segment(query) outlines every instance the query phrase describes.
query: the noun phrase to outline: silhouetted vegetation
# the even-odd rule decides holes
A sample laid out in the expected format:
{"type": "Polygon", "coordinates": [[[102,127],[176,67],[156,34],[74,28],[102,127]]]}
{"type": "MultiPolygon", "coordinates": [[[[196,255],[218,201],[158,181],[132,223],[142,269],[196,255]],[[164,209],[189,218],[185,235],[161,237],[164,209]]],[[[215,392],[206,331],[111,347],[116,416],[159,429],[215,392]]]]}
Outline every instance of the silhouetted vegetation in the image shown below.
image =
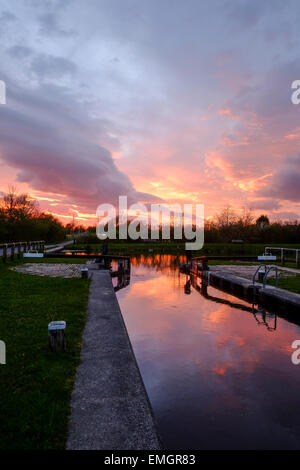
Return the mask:
{"type": "Polygon", "coordinates": [[[266,215],[262,215],[255,220],[250,211],[244,211],[241,215],[237,215],[230,207],[226,207],[214,220],[205,222],[205,243],[219,243],[223,242],[228,243],[236,240],[240,240],[246,243],[275,243],[286,244],[290,243],[294,244],[300,242],[300,225],[298,221],[279,221],[270,222],[266,215]]]}
{"type": "MultiPolygon", "coordinates": [[[[212,219],[205,221],[205,244],[210,243],[229,243],[240,242],[250,244],[270,244],[274,243],[285,244],[300,244],[300,225],[298,221],[284,221],[280,220],[271,222],[266,215],[260,215],[256,220],[250,211],[245,210],[240,214],[235,213],[230,207],[226,207],[212,219]]],[[[84,237],[77,237],[78,243],[98,244],[101,243],[97,236],[95,227],[90,227],[84,237]]],[[[130,244],[145,243],[145,239],[131,240],[129,237],[125,240],[118,240],[118,226],[117,228],[117,240],[110,240],[110,244],[130,244]]],[[[174,239],[174,227],[170,227],[170,240],[177,244],[187,241],[183,235],[182,241],[174,239]]],[[[159,227],[159,238],[155,243],[155,239],[150,241],[157,244],[163,241],[162,232],[162,226],[159,227]]],[[[149,239],[151,235],[150,226],[148,229],[149,239]]]]}
{"type": "Polygon", "coordinates": [[[12,187],[4,197],[0,204],[0,242],[12,242],[34,240],[44,240],[47,242],[58,242],[64,240],[66,236],[66,229],[57,219],[50,214],[40,212],[37,202],[31,198],[26,194],[18,194],[12,187]]]}

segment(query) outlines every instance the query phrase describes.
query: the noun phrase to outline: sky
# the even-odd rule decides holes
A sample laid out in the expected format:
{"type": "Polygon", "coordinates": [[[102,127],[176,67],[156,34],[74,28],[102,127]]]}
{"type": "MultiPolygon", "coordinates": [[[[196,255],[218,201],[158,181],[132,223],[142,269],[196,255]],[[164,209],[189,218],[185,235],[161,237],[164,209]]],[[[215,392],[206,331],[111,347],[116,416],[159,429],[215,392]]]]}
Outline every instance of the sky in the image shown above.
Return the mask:
{"type": "Polygon", "coordinates": [[[0,0],[0,79],[6,83],[6,105],[0,104],[0,194],[13,185],[20,191],[27,191],[38,200],[42,210],[50,211],[64,222],[70,222],[75,215],[77,223],[93,224],[97,206],[102,203],[117,203],[119,195],[127,195],[129,202],[203,203],[206,217],[212,217],[228,204],[236,210],[251,209],[254,215],[267,214],[273,219],[300,219],[300,106],[291,102],[291,83],[300,78],[299,41],[300,1],[255,0],[25,0],[0,0]]]}

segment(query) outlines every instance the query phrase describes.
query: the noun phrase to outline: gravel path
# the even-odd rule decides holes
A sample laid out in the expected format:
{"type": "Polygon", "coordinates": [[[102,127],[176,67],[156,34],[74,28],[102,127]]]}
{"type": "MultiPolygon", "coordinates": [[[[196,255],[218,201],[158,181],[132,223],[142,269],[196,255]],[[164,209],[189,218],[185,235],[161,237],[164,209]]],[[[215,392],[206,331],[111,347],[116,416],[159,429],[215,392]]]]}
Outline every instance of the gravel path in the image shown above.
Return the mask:
{"type": "Polygon", "coordinates": [[[15,267],[14,270],[21,273],[33,275],[54,277],[73,278],[81,278],[81,268],[85,265],[79,264],[59,264],[53,263],[49,264],[45,263],[27,263],[15,267]]]}

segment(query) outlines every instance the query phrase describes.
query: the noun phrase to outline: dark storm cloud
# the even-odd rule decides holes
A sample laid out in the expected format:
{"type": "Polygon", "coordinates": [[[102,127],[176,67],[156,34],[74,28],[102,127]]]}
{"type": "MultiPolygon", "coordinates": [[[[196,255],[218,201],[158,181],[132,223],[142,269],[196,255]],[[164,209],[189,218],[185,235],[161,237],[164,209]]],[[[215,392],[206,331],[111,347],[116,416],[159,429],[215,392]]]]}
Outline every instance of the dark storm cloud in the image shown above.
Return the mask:
{"type": "Polygon", "coordinates": [[[74,100],[67,92],[59,87],[51,86],[40,87],[32,93],[16,86],[10,86],[10,98],[13,106],[0,109],[0,117],[2,124],[0,128],[1,154],[2,160],[12,167],[19,169],[16,181],[29,183],[32,188],[42,191],[46,190],[55,193],[66,194],[72,202],[79,204],[87,210],[95,210],[96,206],[102,202],[112,202],[117,203],[119,195],[127,195],[130,202],[136,202],[140,199],[150,200],[154,199],[149,195],[137,192],[127,176],[117,169],[110,153],[107,149],[95,142],[95,137],[100,132],[101,122],[94,122],[74,100]],[[94,135],[85,133],[90,125],[95,131],[94,135]]]}

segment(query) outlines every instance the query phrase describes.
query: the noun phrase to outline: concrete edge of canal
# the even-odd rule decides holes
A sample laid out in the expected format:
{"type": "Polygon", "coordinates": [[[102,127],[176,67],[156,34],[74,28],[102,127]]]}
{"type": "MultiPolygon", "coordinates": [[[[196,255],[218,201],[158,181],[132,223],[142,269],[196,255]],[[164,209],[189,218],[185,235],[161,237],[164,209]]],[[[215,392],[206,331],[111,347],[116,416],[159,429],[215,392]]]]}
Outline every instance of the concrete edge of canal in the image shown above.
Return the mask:
{"type": "Polygon", "coordinates": [[[92,279],[90,290],[86,323],[83,336],[80,364],[78,368],[71,403],[71,414],[69,424],[69,436],[67,442],[67,449],[82,450],[158,450],[162,448],[150,402],[138,367],[119,305],[113,288],[111,276],[109,271],[94,270],[89,266],[92,279]]]}
{"type": "Polygon", "coordinates": [[[205,277],[212,286],[219,287],[224,291],[230,292],[239,297],[247,299],[255,299],[260,301],[267,306],[287,312],[287,308],[291,314],[299,314],[300,308],[300,295],[296,293],[272,286],[267,286],[263,287],[262,283],[255,282],[255,285],[251,280],[237,276],[233,274],[222,271],[205,271],[205,277]]]}

